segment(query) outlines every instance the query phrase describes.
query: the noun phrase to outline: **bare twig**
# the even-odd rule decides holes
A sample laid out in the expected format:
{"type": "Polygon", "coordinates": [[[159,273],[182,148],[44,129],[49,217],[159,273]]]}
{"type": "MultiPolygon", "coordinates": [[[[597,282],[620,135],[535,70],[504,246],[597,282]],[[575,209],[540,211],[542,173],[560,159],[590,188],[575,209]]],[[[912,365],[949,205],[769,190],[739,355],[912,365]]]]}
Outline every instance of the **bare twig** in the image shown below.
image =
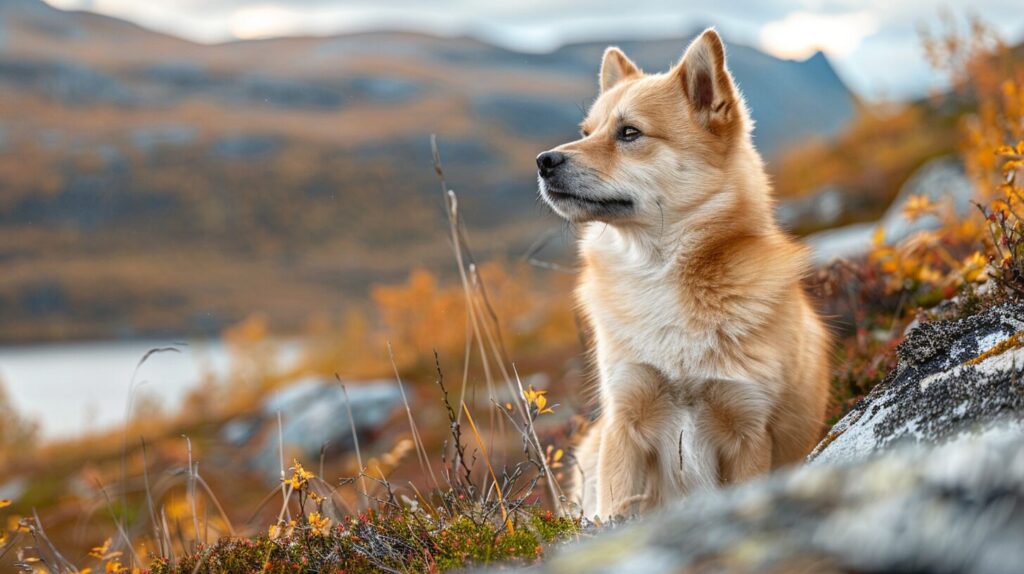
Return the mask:
{"type": "Polygon", "coordinates": [[[390,342],[388,342],[387,347],[390,359],[396,378],[407,415],[411,431],[412,436],[422,470],[429,474],[434,484],[435,488],[440,488],[440,483],[438,482],[433,470],[429,463],[429,459],[420,436],[405,392],[404,387],[394,356],[390,342]]]}
{"type": "MultiPolygon", "coordinates": [[[[362,476],[365,470],[361,455],[360,446],[356,430],[350,398],[346,387],[336,372],[335,372],[335,377],[338,381],[342,389],[346,404],[347,413],[349,418],[350,427],[361,480],[361,486],[364,492],[368,492],[365,480],[362,476]]],[[[361,502],[358,507],[362,508],[361,502]]]]}

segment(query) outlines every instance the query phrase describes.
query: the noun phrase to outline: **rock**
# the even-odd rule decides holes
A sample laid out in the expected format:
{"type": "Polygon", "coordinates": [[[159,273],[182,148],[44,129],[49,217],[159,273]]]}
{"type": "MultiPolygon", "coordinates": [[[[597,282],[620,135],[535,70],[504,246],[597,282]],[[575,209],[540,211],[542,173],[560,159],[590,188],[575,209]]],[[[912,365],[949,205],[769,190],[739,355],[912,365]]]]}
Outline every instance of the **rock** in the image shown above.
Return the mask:
{"type": "Polygon", "coordinates": [[[945,572],[1018,573],[1024,561],[1024,359],[1024,304],[1003,304],[968,318],[923,324],[912,330],[899,348],[898,368],[835,427],[809,458],[810,463],[731,488],[695,494],[657,513],[606,529],[591,540],[558,549],[539,571],[564,573],[583,572],[945,572]]]}
{"type": "Polygon", "coordinates": [[[879,223],[857,223],[813,233],[804,238],[805,243],[811,248],[813,262],[817,265],[824,265],[837,258],[851,258],[866,254],[872,244],[872,236],[879,223]]]}
{"type": "Polygon", "coordinates": [[[844,199],[847,193],[842,189],[836,186],[828,185],[797,198],[783,201],[779,203],[776,210],[779,223],[785,228],[791,230],[806,226],[826,227],[835,223],[844,212],[844,199]]]}
{"type": "MultiPolygon", "coordinates": [[[[281,439],[287,452],[297,452],[306,459],[317,459],[322,448],[326,443],[335,453],[353,449],[351,426],[343,390],[336,380],[313,377],[301,380],[269,395],[255,415],[228,421],[221,430],[221,438],[231,445],[248,451],[248,466],[269,477],[278,477],[280,466],[280,450],[277,417],[281,415],[281,439]]],[[[354,425],[360,438],[371,435],[385,424],[401,403],[401,395],[397,384],[390,380],[347,383],[354,425]]]]}
{"type": "Polygon", "coordinates": [[[645,518],[558,553],[537,570],[561,574],[639,572],[652,574],[683,572],[940,572],[1017,573],[1024,562],[1024,446],[1020,433],[993,430],[979,436],[969,436],[932,450],[919,447],[898,450],[871,461],[838,465],[809,465],[735,488],[694,496],[662,513],[645,518]]]}
{"type": "Polygon", "coordinates": [[[10,478],[0,484],[0,499],[17,499],[23,496],[28,488],[28,482],[26,478],[22,476],[10,478]]]}
{"type": "Polygon", "coordinates": [[[924,164],[904,183],[895,199],[879,221],[872,223],[858,223],[809,235],[805,239],[812,249],[816,263],[824,264],[837,257],[854,257],[866,253],[872,243],[872,235],[878,226],[884,228],[886,243],[894,244],[919,231],[938,228],[941,222],[934,216],[923,216],[912,222],[903,215],[904,206],[911,196],[926,196],[937,204],[951,200],[957,216],[968,217],[975,211],[970,202],[973,196],[973,186],[966,176],[958,159],[950,156],[934,159],[924,164]]]}
{"type": "Polygon", "coordinates": [[[997,306],[978,315],[955,321],[943,321],[922,324],[910,331],[897,350],[899,361],[896,369],[835,426],[808,458],[815,463],[852,461],[862,459],[899,441],[935,444],[954,438],[960,434],[983,430],[1010,417],[1018,424],[1024,415],[1024,379],[1019,375],[1024,369],[1024,340],[1018,340],[1024,328],[1024,304],[997,306]]]}

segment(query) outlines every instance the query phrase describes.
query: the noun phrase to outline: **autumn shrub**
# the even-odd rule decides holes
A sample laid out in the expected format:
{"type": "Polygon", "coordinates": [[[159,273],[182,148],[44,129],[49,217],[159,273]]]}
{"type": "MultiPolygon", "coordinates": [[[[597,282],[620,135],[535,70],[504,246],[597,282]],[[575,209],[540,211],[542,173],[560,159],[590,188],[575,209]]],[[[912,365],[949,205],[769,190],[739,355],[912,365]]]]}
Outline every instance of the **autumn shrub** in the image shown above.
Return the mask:
{"type": "Polygon", "coordinates": [[[933,228],[919,231],[896,243],[888,242],[879,227],[867,256],[857,260],[836,262],[820,271],[815,284],[826,305],[825,313],[847,322],[853,328],[840,342],[833,378],[834,402],[830,418],[834,420],[874,387],[896,363],[895,349],[907,327],[915,320],[955,317],[976,312],[979,308],[1010,298],[1024,297],[1024,218],[1024,191],[1019,180],[1024,169],[1024,70],[1020,54],[1005,45],[980,20],[970,19],[965,26],[953,17],[944,17],[939,30],[923,32],[924,51],[932,64],[949,76],[953,91],[935,96],[932,103],[935,109],[954,110],[943,122],[956,126],[956,147],[971,181],[978,214],[966,217],[957,214],[951,202],[937,203],[923,195],[908,198],[902,215],[909,220],[933,216],[940,223],[933,228]]]}

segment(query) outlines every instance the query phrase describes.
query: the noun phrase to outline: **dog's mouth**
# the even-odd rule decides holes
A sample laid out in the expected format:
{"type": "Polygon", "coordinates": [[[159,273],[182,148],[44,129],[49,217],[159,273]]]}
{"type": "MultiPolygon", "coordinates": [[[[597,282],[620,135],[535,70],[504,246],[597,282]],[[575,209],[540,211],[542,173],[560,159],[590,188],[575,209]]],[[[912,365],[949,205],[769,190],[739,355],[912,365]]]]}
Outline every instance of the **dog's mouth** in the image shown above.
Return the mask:
{"type": "Polygon", "coordinates": [[[579,204],[585,207],[596,208],[600,210],[611,210],[618,211],[631,209],[633,206],[633,201],[625,198],[594,198],[585,196],[570,192],[547,185],[545,191],[553,202],[562,203],[574,203],[579,204]]]}

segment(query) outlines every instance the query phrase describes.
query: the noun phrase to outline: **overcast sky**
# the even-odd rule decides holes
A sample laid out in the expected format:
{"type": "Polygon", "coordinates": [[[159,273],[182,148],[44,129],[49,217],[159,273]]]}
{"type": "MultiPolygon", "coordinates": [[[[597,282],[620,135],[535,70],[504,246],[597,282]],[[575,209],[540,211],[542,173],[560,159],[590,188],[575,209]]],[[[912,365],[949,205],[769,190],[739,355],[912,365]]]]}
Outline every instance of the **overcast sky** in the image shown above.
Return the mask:
{"type": "Polygon", "coordinates": [[[922,58],[918,30],[921,25],[937,24],[940,9],[963,15],[971,11],[990,23],[1007,39],[1018,43],[1024,36],[1024,12],[1021,0],[586,0],[549,0],[349,0],[46,0],[57,7],[90,10],[131,20],[148,27],[205,42],[296,34],[325,34],[376,29],[409,29],[449,35],[468,34],[511,48],[533,51],[548,51],[562,43],[580,40],[677,36],[701,25],[715,24],[728,40],[753,45],[779,57],[802,59],[819,49],[828,55],[846,82],[858,93],[873,98],[900,98],[919,95],[938,82],[922,58]]]}

